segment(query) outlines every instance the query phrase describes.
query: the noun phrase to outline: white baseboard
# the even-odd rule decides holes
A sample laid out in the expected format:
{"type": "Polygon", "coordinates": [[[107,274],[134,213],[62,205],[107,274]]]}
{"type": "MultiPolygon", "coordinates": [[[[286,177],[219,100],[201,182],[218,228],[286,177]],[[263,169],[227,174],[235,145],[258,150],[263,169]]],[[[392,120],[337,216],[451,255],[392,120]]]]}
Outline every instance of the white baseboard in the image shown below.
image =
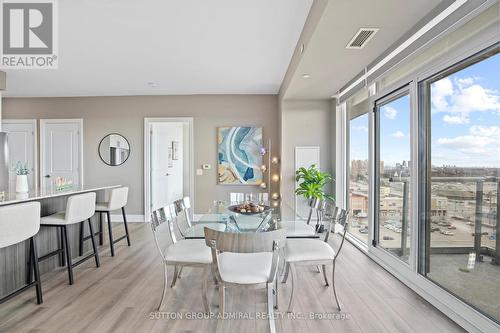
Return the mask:
{"type": "MultiPolygon", "coordinates": [[[[145,222],[144,215],[140,214],[126,214],[127,220],[127,222],[136,223],[143,223],[145,222]]],[[[123,222],[123,218],[122,214],[111,214],[111,218],[112,222],[123,222]]],[[[107,214],[103,214],[104,216],[107,214]]]]}

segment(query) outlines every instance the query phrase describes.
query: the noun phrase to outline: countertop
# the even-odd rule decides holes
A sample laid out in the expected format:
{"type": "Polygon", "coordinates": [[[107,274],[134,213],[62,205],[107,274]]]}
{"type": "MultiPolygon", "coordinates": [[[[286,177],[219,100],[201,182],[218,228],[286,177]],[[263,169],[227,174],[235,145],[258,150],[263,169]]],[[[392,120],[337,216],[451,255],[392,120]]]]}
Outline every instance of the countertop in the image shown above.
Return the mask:
{"type": "Polygon", "coordinates": [[[3,200],[2,201],[2,196],[0,193],[0,206],[13,204],[18,203],[41,200],[46,199],[76,194],[110,189],[114,188],[121,187],[121,185],[106,185],[108,186],[92,187],[77,187],[65,190],[56,190],[53,188],[38,189],[27,193],[5,192],[3,200]]]}

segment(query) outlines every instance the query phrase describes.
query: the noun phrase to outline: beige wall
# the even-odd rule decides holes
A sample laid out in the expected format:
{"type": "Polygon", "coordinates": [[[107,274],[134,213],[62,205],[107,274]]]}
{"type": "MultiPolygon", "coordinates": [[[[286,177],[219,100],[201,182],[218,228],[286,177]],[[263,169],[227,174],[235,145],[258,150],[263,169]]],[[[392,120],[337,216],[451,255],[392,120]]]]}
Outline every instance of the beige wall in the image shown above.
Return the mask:
{"type": "MultiPolygon", "coordinates": [[[[294,177],[295,151],[296,146],[320,146],[320,166],[322,171],[329,172],[335,177],[334,169],[335,165],[334,161],[335,155],[335,117],[332,108],[334,101],[330,100],[295,100],[281,102],[281,173],[282,177],[281,182],[282,209],[283,219],[292,219],[295,201],[295,181],[294,177]]],[[[328,189],[331,193],[334,187],[328,189]]]]}
{"type": "Polygon", "coordinates": [[[204,170],[204,176],[195,176],[195,213],[205,212],[213,199],[228,200],[230,191],[258,192],[260,188],[253,186],[229,186],[217,185],[217,166],[216,131],[218,126],[262,126],[265,143],[270,137],[274,144],[273,154],[278,154],[278,120],[279,114],[278,97],[273,95],[196,95],[192,96],[148,96],[102,97],[48,98],[3,98],[3,119],[84,118],[84,181],[86,186],[94,186],[106,184],[121,184],[131,186],[128,211],[131,214],[143,214],[143,129],[144,117],[194,117],[194,158],[195,168],[201,168],[201,164],[209,162],[212,166],[212,170],[204,170]],[[131,156],[124,165],[116,167],[109,167],[100,161],[97,150],[99,141],[107,134],[112,132],[122,133],[129,141],[131,146],[131,156]]]}

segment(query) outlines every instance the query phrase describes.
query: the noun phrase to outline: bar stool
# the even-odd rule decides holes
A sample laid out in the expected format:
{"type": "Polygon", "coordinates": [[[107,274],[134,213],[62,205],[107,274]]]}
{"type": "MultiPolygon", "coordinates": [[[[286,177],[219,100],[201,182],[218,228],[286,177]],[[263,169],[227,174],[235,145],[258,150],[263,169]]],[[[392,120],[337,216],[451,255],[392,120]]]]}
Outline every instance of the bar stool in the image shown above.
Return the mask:
{"type": "Polygon", "coordinates": [[[95,258],[96,267],[100,266],[98,253],[92,225],[90,218],[95,214],[95,206],[96,194],[93,192],[70,196],[68,199],[66,209],[64,212],[60,212],[41,218],[41,225],[45,227],[52,227],[61,228],[62,236],[61,248],[45,255],[39,258],[40,261],[47,259],[60,253],[64,253],[66,257],[69,280],[69,284],[73,285],[73,268],[93,257],[95,258]],[[92,242],[93,252],[74,263],[72,263],[72,259],[68,236],[68,226],[73,224],[80,223],[81,228],[85,221],[88,222],[90,230],[90,238],[92,242]]]}
{"type": "MultiPolygon", "coordinates": [[[[109,201],[104,203],[96,203],[96,212],[99,213],[99,225],[100,229],[98,233],[100,245],[104,244],[103,243],[103,223],[102,214],[106,213],[107,217],[109,238],[111,254],[111,256],[114,256],[114,244],[126,238],[129,247],[131,245],[127,222],[125,210],[125,206],[127,205],[128,195],[128,187],[113,188],[110,193],[109,201]],[[121,209],[122,213],[125,231],[125,235],[117,239],[113,239],[112,227],[111,222],[111,216],[110,211],[121,209]]],[[[82,245],[82,239],[83,232],[81,232],[80,245],[82,245]]],[[[81,246],[79,251],[82,251],[82,246],[81,246]]]]}
{"type": "Polygon", "coordinates": [[[37,304],[43,304],[41,284],[36,244],[34,236],[38,233],[40,226],[40,202],[30,202],[0,207],[0,248],[7,247],[24,241],[29,239],[29,256],[31,259],[27,263],[34,272],[35,277],[34,281],[29,280],[27,284],[0,299],[0,304],[23,292],[33,286],[36,286],[37,304]]]}

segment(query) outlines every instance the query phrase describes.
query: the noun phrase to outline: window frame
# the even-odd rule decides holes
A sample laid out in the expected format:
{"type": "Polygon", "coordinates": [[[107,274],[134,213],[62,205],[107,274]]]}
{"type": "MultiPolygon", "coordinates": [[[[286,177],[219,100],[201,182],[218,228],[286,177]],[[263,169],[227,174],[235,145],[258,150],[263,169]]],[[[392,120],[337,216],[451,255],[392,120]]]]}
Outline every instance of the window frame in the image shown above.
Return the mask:
{"type": "MultiPolygon", "coordinates": [[[[373,199],[373,231],[372,246],[379,248],[405,264],[410,265],[412,254],[413,241],[410,241],[410,247],[408,255],[408,262],[406,262],[380,245],[380,170],[380,108],[404,96],[408,96],[410,100],[410,119],[410,133],[412,127],[412,106],[411,99],[412,99],[410,86],[411,82],[408,82],[401,86],[400,86],[391,92],[377,99],[373,103],[373,108],[372,110],[374,122],[374,127],[373,131],[374,135],[374,142],[373,157],[374,162],[373,171],[373,184],[374,188],[373,199]]],[[[412,214],[409,213],[407,217],[411,226],[413,226],[413,221],[412,214]]],[[[411,132],[410,134],[410,156],[411,158],[413,148],[411,144],[411,132]]],[[[412,205],[411,195],[407,203],[410,209],[412,205]]],[[[411,192],[412,184],[410,179],[409,186],[411,192]]]]}

